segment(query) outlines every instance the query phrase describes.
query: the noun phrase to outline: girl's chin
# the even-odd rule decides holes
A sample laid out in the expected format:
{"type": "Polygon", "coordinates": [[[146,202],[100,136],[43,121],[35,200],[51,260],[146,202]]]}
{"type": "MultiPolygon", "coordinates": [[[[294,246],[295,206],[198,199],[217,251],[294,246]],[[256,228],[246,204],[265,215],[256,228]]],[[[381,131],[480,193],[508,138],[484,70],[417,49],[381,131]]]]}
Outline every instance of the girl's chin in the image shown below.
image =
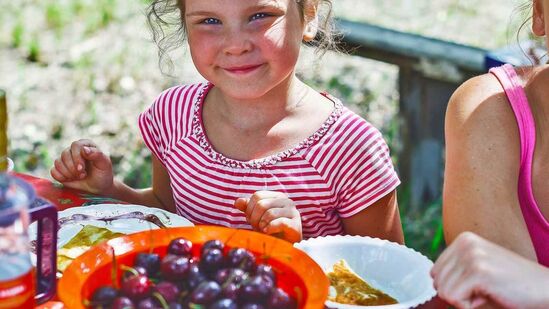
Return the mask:
{"type": "Polygon", "coordinates": [[[255,83],[231,83],[223,85],[215,84],[219,89],[225,97],[226,96],[240,100],[250,100],[259,99],[267,93],[272,90],[272,87],[264,87],[255,83]]]}

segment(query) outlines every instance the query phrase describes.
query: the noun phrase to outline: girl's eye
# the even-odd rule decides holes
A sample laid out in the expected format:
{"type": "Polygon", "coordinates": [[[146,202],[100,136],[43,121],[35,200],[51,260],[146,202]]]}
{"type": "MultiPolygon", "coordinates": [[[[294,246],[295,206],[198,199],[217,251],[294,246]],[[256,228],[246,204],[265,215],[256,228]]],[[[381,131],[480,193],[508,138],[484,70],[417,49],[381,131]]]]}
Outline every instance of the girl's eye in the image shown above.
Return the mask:
{"type": "Polygon", "coordinates": [[[250,21],[258,20],[261,19],[266,18],[272,15],[268,14],[269,13],[257,13],[255,14],[250,17],[250,21]]]}
{"type": "Polygon", "coordinates": [[[211,24],[213,25],[222,23],[220,22],[221,21],[215,18],[207,18],[201,21],[203,22],[200,23],[207,24],[211,24]]]}

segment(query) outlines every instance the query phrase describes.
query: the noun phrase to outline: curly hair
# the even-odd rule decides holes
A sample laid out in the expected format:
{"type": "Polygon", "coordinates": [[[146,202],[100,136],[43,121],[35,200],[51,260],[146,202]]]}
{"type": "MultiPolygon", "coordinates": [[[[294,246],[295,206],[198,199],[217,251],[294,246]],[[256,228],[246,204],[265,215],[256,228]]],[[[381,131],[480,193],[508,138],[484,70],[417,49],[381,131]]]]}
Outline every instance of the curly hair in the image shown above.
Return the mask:
{"type": "MultiPolygon", "coordinates": [[[[186,38],[186,31],[184,19],[184,0],[153,0],[146,10],[147,21],[152,33],[152,37],[158,48],[159,66],[162,72],[169,74],[173,69],[173,63],[169,55],[169,52],[176,49],[182,45],[186,38]]],[[[339,35],[335,29],[332,11],[332,4],[331,0],[295,0],[299,7],[302,20],[304,19],[304,12],[307,1],[313,1],[319,8],[318,12],[319,21],[318,34],[312,42],[307,42],[307,44],[316,46],[317,55],[322,56],[327,50],[338,50],[339,35]]]]}
{"type": "Polygon", "coordinates": [[[542,63],[542,58],[547,57],[547,53],[541,56],[536,53],[536,46],[538,43],[540,47],[542,44],[542,38],[536,38],[531,29],[532,23],[532,16],[533,4],[532,0],[527,1],[523,2],[515,8],[514,13],[518,14],[523,15],[523,21],[520,25],[515,35],[516,44],[519,46],[523,53],[530,61],[532,66],[538,65],[542,63]],[[526,28],[531,28],[528,31],[528,36],[536,44],[532,45],[525,48],[521,43],[521,32],[526,28]]]}

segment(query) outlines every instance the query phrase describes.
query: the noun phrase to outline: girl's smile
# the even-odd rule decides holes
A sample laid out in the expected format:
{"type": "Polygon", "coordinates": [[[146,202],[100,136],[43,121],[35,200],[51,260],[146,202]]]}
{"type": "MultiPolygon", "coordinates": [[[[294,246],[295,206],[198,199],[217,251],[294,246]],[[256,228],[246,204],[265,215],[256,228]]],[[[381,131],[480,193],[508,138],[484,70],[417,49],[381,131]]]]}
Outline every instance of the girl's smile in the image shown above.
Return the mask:
{"type": "Polygon", "coordinates": [[[239,76],[250,75],[260,70],[263,66],[263,64],[259,64],[255,65],[251,64],[253,65],[246,65],[234,66],[222,67],[222,69],[232,75],[239,76]]]}

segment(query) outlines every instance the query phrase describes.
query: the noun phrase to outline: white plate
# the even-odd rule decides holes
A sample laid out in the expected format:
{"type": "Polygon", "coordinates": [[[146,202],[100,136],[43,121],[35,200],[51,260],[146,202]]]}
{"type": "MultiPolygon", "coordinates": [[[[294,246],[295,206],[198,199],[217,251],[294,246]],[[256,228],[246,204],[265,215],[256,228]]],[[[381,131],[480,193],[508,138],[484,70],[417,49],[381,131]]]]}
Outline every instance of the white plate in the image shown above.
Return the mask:
{"type": "Polygon", "coordinates": [[[348,263],[352,270],[365,280],[373,287],[382,291],[397,299],[399,304],[380,306],[359,306],[339,304],[328,300],[325,305],[330,308],[364,308],[389,309],[413,308],[428,301],[436,295],[433,285],[433,281],[429,273],[433,263],[427,258],[414,250],[399,244],[376,238],[353,236],[329,236],[314,238],[302,241],[293,246],[304,251],[319,264],[324,271],[330,270],[335,263],[342,259],[348,263]]]}
{"type": "MultiPolygon", "coordinates": [[[[67,222],[61,225],[58,231],[58,237],[57,248],[61,248],[86,225],[90,225],[107,228],[112,231],[127,234],[138,232],[151,229],[157,229],[160,227],[150,222],[139,219],[118,219],[107,222],[95,219],[93,218],[105,218],[124,215],[134,212],[146,215],[154,215],[167,227],[174,227],[195,226],[190,221],[180,216],[161,209],[138,205],[124,204],[98,204],[86,206],[70,208],[59,212],[58,217],[59,222],[70,219],[74,219],[67,222]],[[88,218],[83,217],[88,216],[88,218]]],[[[30,241],[36,240],[37,224],[33,222],[29,227],[28,233],[30,241]]],[[[36,263],[36,257],[32,254],[33,263],[36,263]]]]}

